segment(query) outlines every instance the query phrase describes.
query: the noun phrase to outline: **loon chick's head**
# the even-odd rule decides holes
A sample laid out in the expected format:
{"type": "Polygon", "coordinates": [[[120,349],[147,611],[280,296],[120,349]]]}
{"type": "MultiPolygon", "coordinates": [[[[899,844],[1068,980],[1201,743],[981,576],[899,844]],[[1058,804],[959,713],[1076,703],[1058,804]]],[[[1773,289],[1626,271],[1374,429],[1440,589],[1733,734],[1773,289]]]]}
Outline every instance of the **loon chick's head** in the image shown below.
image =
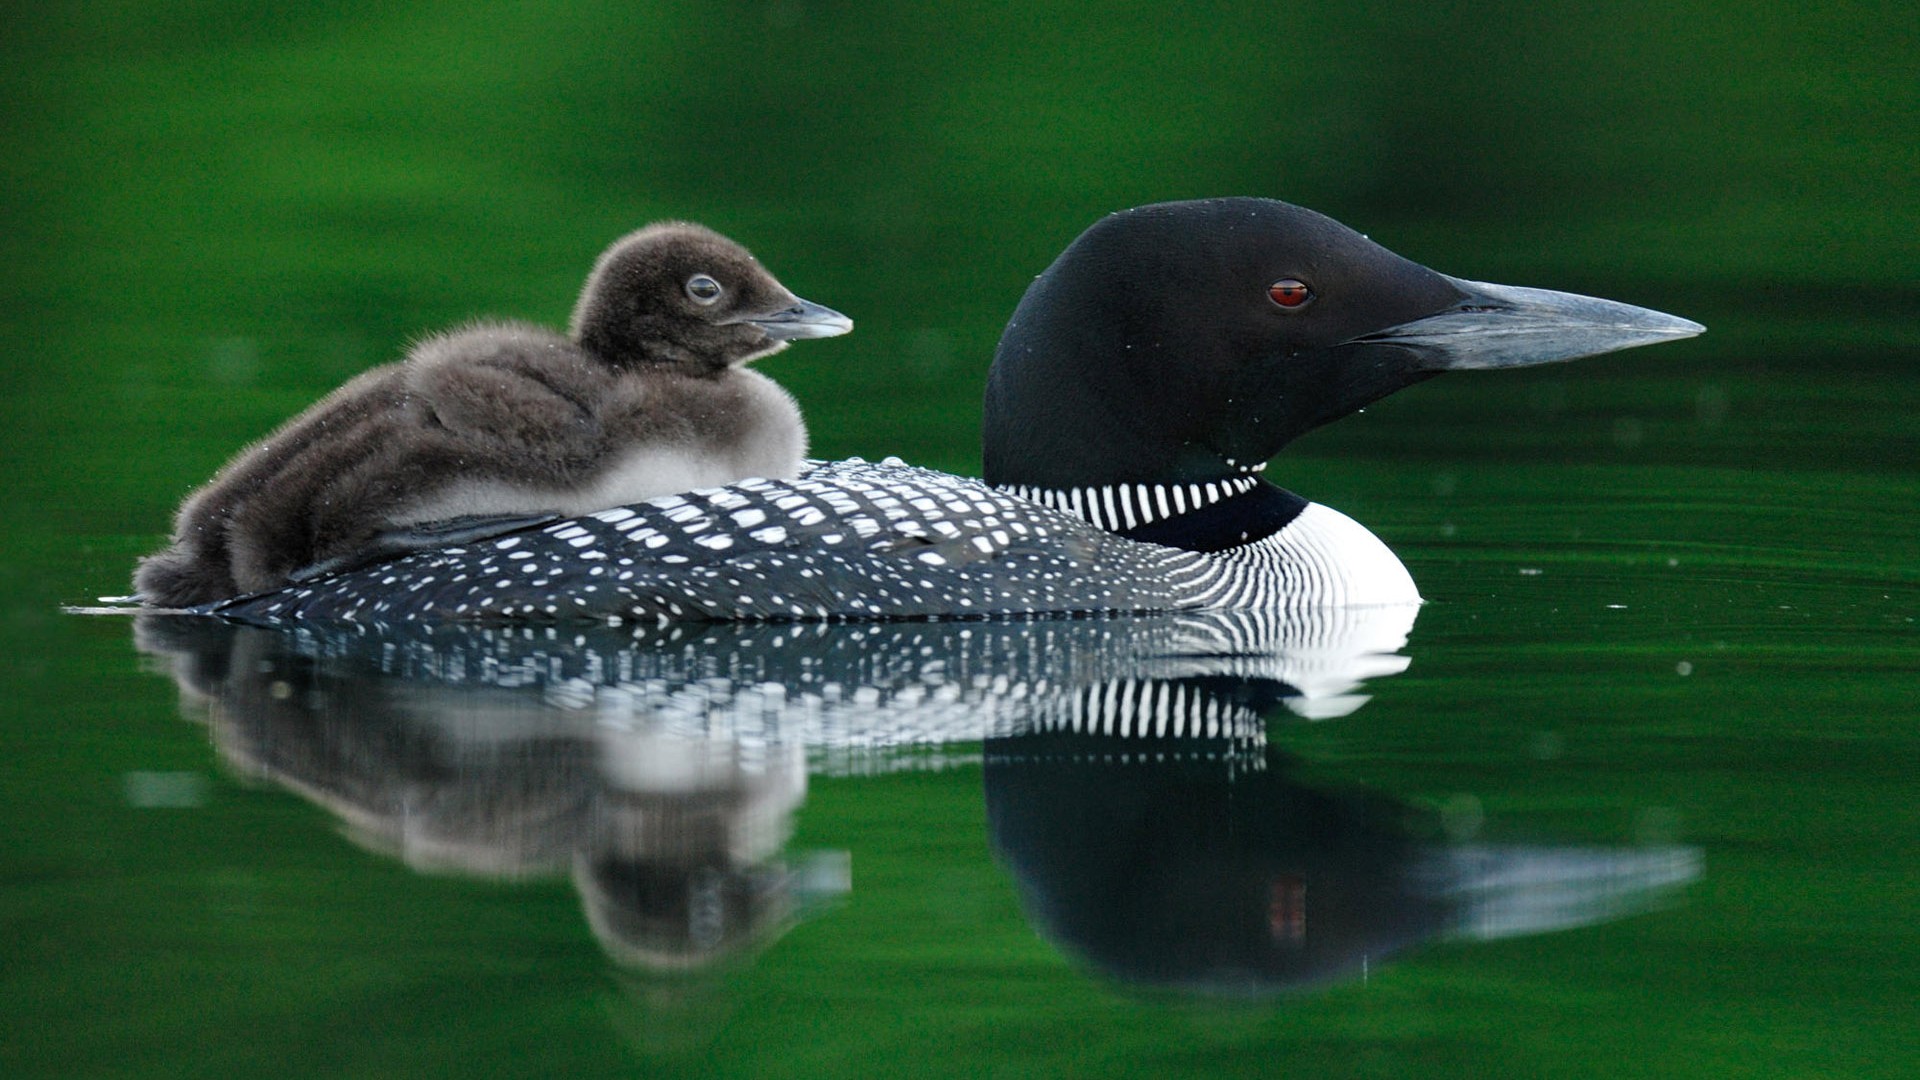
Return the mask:
{"type": "Polygon", "coordinates": [[[715,371],[777,352],[794,340],[836,336],[852,330],[852,321],[836,311],[793,295],[740,244],[700,225],[683,222],[663,222],[647,226],[616,241],[599,258],[573,311],[570,334],[584,349],[615,368],[629,369],[651,364],[675,364],[715,371]]]}
{"type": "Polygon", "coordinates": [[[1322,214],[1281,202],[1249,197],[1156,204],[1110,215],[1090,227],[1029,286],[1002,338],[987,382],[983,462],[988,483],[1054,489],[1104,484],[1204,482],[1251,472],[1297,436],[1443,371],[1520,366],[1567,360],[1701,333],[1700,324],[1639,307],[1574,294],[1461,280],[1408,261],[1322,214]]]}

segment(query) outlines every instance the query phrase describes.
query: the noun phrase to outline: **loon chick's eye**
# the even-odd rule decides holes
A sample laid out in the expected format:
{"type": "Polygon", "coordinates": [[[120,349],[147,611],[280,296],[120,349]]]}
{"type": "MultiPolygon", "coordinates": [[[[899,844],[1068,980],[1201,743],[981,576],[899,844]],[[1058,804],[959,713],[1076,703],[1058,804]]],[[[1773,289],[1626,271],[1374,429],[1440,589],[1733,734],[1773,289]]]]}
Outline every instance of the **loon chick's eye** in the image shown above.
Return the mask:
{"type": "Polygon", "coordinates": [[[703,273],[692,277],[686,282],[685,289],[689,297],[698,304],[709,305],[718,300],[723,292],[723,287],[713,278],[703,273]]]}
{"type": "Polygon", "coordinates": [[[1297,279],[1288,278],[1276,281],[1269,286],[1268,294],[1274,304],[1284,309],[1298,309],[1310,302],[1314,295],[1310,285],[1297,279]]]}

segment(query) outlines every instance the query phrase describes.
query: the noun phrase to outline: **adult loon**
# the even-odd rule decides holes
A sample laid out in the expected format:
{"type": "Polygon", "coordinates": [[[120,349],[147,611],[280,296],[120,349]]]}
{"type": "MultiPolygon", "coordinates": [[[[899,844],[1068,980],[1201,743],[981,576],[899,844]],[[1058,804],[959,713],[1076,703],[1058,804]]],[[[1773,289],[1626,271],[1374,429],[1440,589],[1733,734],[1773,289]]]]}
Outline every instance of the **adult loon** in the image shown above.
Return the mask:
{"type": "Polygon", "coordinates": [[[1701,333],[1700,324],[1641,308],[1573,294],[1464,281],[1416,265],[1323,215],[1274,200],[1227,198],[1153,205],[1111,215],[1091,226],[1030,286],[1006,328],[987,380],[984,483],[887,461],[817,464],[795,479],[756,479],[653,499],[207,607],[246,620],[783,620],[921,618],[1416,603],[1420,595],[1398,558],[1360,524],[1262,480],[1261,465],[1296,436],[1445,370],[1500,368],[1565,360],[1701,333]]]}
{"type": "Polygon", "coordinates": [[[664,221],[622,237],[599,257],[574,310],[570,336],[519,323],[484,322],[426,339],[401,361],[364,373],[241,454],[181,506],[170,548],[143,561],[135,577],[136,592],[153,604],[184,606],[261,591],[412,550],[676,492],[756,477],[794,478],[805,461],[806,435],[798,407],[778,384],[741,366],[799,339],[844,334],[852,323],[840,314],[792,295],[740,245],[697,224],[664,221]]]}

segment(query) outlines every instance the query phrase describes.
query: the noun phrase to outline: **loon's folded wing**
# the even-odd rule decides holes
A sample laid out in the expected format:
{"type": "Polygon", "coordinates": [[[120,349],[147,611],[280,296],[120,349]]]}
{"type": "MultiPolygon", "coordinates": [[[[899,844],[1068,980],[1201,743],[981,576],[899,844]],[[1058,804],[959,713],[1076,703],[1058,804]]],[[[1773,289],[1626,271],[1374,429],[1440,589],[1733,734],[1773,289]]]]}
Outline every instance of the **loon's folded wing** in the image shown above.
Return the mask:
{"type": "Polygon", "coordinates": [[[1166,611],[1192,607],[1218,569],[1193,553],[1120,539],[1061,513],[970,480],[927,470],[852,461],[823,466],[793,480],[756,480],[643,502],[475,543],[460,543],[217,605],[220,614],[256,621],[303,619],[364,621],[633,619],[707,621],[923,618],[1116,611],[1166,611]]]}
{"type": "Polygon", "coordinates": [[[377,534],[364,546],[353,551],[313,563],[289,573],[288,582],[299,584],[388,562],[411,554],[497,538],[563,520],[557,512],[527,514],[471,515],[399,526],[377,534]]]}

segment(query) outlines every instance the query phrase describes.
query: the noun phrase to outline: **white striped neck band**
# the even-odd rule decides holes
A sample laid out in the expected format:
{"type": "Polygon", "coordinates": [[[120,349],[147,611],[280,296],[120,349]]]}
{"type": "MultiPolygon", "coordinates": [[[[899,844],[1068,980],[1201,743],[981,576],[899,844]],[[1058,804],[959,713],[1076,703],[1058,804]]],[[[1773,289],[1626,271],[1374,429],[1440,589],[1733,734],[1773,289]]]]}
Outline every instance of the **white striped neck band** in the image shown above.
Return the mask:
{"type": "Polygon", "coordinates": [[[1084,519],[1100,529],[1118,532],[1173,518],[1251,491],[1260,481],[1251,475],[1210,482],[1182,484],[1123,484],[1065,489],[1055,489],[1021,485],[1000,485],[998,489],[1084,519]]]}

